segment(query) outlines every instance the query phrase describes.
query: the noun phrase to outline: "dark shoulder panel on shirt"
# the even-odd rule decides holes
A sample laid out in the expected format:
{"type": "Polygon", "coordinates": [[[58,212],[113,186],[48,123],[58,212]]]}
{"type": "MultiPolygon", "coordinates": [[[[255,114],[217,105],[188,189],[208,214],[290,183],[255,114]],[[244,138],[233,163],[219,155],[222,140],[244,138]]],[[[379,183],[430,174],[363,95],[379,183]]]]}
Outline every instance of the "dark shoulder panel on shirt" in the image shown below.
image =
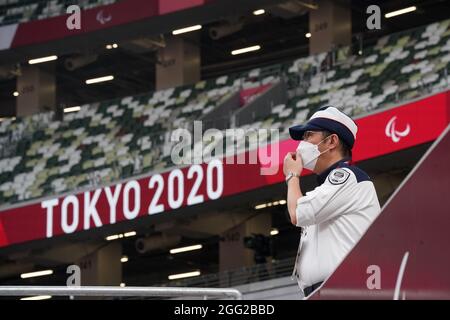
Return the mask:
{"type": "Polygon", "coordinates": [[[342,166],[349,169],[355,174],[358,183],[360,182],[367,181],[371,181],[371,180],[367,173],[361,169],[353,165],[346,165],[342,166]]]}

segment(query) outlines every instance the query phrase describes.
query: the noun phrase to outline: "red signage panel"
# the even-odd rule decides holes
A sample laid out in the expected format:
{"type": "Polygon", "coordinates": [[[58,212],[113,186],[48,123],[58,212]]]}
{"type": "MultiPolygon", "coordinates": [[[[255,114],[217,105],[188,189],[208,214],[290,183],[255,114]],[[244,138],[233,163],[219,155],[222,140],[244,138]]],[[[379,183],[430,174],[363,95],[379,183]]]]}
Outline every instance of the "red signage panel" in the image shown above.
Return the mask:
{"type": "MultiPolygon", "coordinates": [[[[52,237],[100,227],[149,215],[168,214],[174,209],[194,205],[278,183],[283,182],[282,163],[285,154],[296,149],[298,141],[287,139],[245,154],[242,164],[239,163],[239,156],[234,158],[235,163],[230,163],[229,158],[216,159],[207,163],[200,163],[139,179],[126,181],[115,185],[72,195],[50,199],[0,212],[0,247],[24,242],[52,237]]],[[[380,156],[434,140],[445,128],[449,121],[448,93],[442,93],[396,108],[377,113],[357,120],[359,129],[353,158],[356,162],[380,156]]],[[[304,175],[311,174],[305,170],[304,175]]]]}

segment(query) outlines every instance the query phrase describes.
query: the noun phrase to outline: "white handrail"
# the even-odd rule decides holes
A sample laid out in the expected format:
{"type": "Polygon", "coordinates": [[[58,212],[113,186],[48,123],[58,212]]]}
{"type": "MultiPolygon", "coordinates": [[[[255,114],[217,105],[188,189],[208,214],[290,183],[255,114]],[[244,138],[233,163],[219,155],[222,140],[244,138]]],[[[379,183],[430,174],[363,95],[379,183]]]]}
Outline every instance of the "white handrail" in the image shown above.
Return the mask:
{"type": "Polygon", "coordinates": [[[103,286],[82,286],[78,287],[48,286],[0,286],[0,296],[27,296],[40,295],[63,296],[91,296],[138,297],[162,297],[197,296],[205,297],[208,296],[231,298],[238,300],[242,300],[242,295],[240,291],[230,288],[195,288],[173,287],[125,287],[103,286]]]}

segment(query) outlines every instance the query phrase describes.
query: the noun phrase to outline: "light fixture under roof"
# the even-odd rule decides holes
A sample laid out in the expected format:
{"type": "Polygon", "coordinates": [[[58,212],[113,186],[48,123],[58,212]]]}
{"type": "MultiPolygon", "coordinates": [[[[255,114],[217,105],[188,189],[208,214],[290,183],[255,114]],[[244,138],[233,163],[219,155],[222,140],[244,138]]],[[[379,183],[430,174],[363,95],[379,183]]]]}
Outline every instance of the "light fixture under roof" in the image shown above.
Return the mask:
{"type": "Polygon", "coordinates": [[[39,58],[32,59],[27,62],[30,64],[35,64],[47,62],[57,60],[58,58],[58,56],[54,55],[50,55],[52,56],[48,56],[39,58]]]}
{"type": "Polygon", "coordinates": [[[253,10],[253,15],[261,15],[265,13],[265,10],[263,9],[259,9],[254,11],[253,10]]]}
{"type": "Polygon", "coordinates": [[[106,49],[107,49],[109,50],[118,48],[118,44],[114,43],[112,44],[108,44],[106,45],[106,49]]]}
{"type": "Polygon", "coordinates": [[[124,233],[124,237],[128,237],[135,236],[137,233],[135,231],[132,231],[124,233]]]}
{"type": "Polygon", "coordinates": [[[130,232],[126,232],[123,234],[117,234],[111,235],[106,237],[105,240],[110,241],[119,239],[124,238],[135,236],[137,234],[136,231],[128,231],[130,232]]]}
{"type": "Polygon", "coordinates": [[[26,273],[21,274],[20,278],[21,277],[23,279],[37,277],[49,275],[53,274],[53,270],[41,270],[43,271],[38,271],[26,273]]]}
{"type": "Polygon", "coordinates": [[[196,244],[198,245],[194,245],[188,246],[172,249],[170,251],[171,254],[175,254],[183,252],[191,251],[196,250],[198,250],[202,248],[202,245],[200,244],[196,244]]]}
{"type": "Polygon", "coordinates": [[[254,207],[256,210],[265,208],[275,206],[281,205],[285,205],[286,204],[286,200],[283,199],[281,200],[265,203],[259,204],[254,207]]]}
{"type": "Polygon", "coordinates": [[[45,300],[50,299],[53,297],[49,295],[41,295],[39,296],[35,296],[20,298],[20,300],[45,300]]]}
{"type": "Polygon", "coordinates": [[[79,106],[76,106],[72,107],[64,108],[64,113],[67,113],[79,111],[82,108],[79,106]]]}
{"type": "Polygon", "coordinates": [[[104,76],[90,79],[86,80],[86,84],[93,84],[108,81],[110,81],[114,79],[114,76],[110,75],[106,76],[104,76]]]}
{"type": "Polygon", "coordinates": [[[409,7],[393,11],[385,14],[385,18],[389,18],[400,15],[412,12],[416,10],[418,8],[415,6],[411,6],[409,7]]]}
{"type": "Polygon", "coordinates": [[[173,280],[185,278],[191,277],[198,276],[201,274],[200,271],[197,270],[197,271],[188,272],[184,273],[169,275],[168,278],[169,280],[173,280]]]}
{"type": "Polygon", "coordinates": [[[250,52],[256,51],[261,49],[261,46],[257,45],[252,46],[239,49],[234,50],[230,53],[233,55],[237,55],[250,52]]]}
{"type": "Polygon", "coordinates": [[[188,27],[187,27],[171,31],[173,35],[177,35],[180,34],[194,31],[202,29],[202,26],[200,25],[196,25],[188,27]]]}

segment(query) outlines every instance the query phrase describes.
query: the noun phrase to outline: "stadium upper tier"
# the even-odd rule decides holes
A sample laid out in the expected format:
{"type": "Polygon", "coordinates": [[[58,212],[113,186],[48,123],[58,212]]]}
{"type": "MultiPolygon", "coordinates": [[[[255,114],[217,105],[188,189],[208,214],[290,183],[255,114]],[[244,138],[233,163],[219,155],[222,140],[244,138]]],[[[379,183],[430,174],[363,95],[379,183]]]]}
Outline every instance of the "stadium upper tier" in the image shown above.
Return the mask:
{"type": "MultiPolygon", "coordinates": [[[[53,0],[49,1],[43,0],[0,0],[0,25],[4,25],[27,22],[33,20],[39,20],[62,15],[66,14],[66,8],[74,3],[74,1],[68,0],[53,0]]],[[[111,4],[117,2],[117,0],[83,0],[76,3],[84,10],[98,6],[111,4]]]]}
{"type": "Polygon", "coordinates": [[[236,93],[243,89],[254,88],[283,81],[286,85],[288,98],[287,103],[273,107],[269,115],[261,116],[255,113],[253,122],[242,126],[242,128],[277,128],[285,134],[289,126],[302,123],[319,106],[332,104],[352,116],[359,116],[374,110],[448,88],[450,83],[450,19],[427,26],[380,38],[374,47],[365,48],[360,55],[345,54],[345,47],[335,56],[325,53],[270,66],[199,82],[193,85],[186,86],[82,106],[80,111],[66,114],[63,121],[53,121],[53,113],[37,114],[33,116],[3,121],[0,125],[0,205],[78,190],[86,187],[107,184],[120,179],[154,171],[160,171],[173,165],[170,160],[171,145],[168,141],[171,132],[178,127],[189,128],[194,120],[202,119],[236,93]]]}

